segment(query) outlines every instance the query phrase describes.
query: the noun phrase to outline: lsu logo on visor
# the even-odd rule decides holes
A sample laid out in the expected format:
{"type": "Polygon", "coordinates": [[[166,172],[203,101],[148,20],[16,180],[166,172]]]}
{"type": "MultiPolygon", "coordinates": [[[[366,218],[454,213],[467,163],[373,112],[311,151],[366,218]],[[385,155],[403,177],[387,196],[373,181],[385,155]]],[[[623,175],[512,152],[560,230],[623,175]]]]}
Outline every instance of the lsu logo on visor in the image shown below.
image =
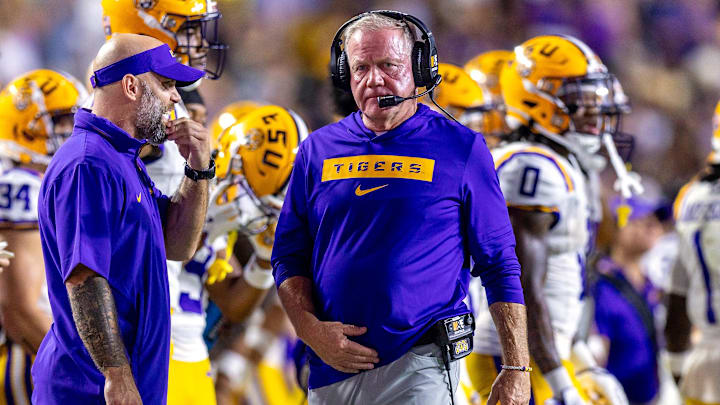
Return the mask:
{"type": "Polygon", "coordinates": [[[335,180],[359,178],[396,178],[432,182],[435,161],[431,159],[415,157],[388,155],[360,155],[328,159],[323,160],[322,182],[335,180]]]}

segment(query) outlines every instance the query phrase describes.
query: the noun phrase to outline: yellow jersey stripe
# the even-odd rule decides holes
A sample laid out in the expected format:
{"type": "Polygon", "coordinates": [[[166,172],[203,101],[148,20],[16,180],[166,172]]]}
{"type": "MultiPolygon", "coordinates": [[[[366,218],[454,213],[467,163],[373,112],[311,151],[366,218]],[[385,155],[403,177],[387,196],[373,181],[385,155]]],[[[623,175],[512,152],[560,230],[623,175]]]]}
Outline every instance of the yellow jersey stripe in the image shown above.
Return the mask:
{"type": "Polygon", "coordinates": [[[508,203],[507,204],[508,207],[527,211],[532,211],[549,213],[558,214],[560,210],[556,207],[551,207],[539,205],[519,205],[508,203]]]}
{"type": "Polygon", "coordinates": [[[673,204],[673,216],[676,221],[679,219],[680,213],[681,208],[686,196],[687,192],[692,184],[693,184],[697,181],[694,179],[681,187],[673,204]]]}
{"type": "Polygon", "coordinates": [[[567,190],[569,191],[573,191],[575,186],[573,181],[565,167],[551,154],[547,151],[541,148],[533,146],[522,149],[508,152],[497,160],[495,162],[496,172],[507,162],[513,157],[522,154],[534,154],[542,156],[554,163],[563,176],[565,181],[567,190]]]}

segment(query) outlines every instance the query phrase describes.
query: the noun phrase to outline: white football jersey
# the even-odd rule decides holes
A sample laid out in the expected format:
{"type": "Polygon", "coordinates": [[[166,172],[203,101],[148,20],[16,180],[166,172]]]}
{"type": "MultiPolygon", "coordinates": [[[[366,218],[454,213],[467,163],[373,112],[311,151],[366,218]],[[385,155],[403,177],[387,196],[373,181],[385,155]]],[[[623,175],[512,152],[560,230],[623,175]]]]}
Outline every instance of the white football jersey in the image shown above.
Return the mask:
{"type": "MultiPolygon", "coordinates": [[[[0,176],[0,228],[7,229],[34,229],[38,227],[38,213],[37,208],[42,177],[41,173],[23,168],[15,167],[4,170],[0,176]]],[[[48,296],[47,285],[43,280],[42,293],[37,304],[50,316],[51,310],[48,296]]],[[[10,251],[16,250],[10,245],[10,251]]]]}
{"type": "MultiPolygon", "coordinates": [[[[202,361],[208,357],[208,351],[203,339],[203,334],[205,326],[205,308],[207,304],[207,298],[204,289],[203,275],[205,268],[201,271],[192,264],[190,269],[185,268],[180,261],[167,261],[171,314],[171,326],[172,358],[177,361],[192,362],[202,361]]],[[[185,159],[180,155],[177,145],[171,141],[167,141],[162,146],[162,155],[158,158],[145,163],[149,175],[157,188],[164,194],[172,196],[178,188],[184,177],[185,159]]],[[[175,105],[175,117],[180,118],[188,117],[187,111],[181,102],[175,105]]]]}
{"type": "MultiPolygon", "coordinates": [[[[548,266],[544,286],[544,292],[556,342],[556,348],[561,358],[569,358],[571,342],[577,328],[581,310],[580,297],[583,290],[583,265],[589,237],[588,226],[593,207],[589,198],[587,179],[574,159],[570,160],[560,155],[545,145],[525,142],[514,142],[495,148],[492,152],[500,185],[508,206],[520,209],[551,213],[557,218],[547,236],[549,250],[547,260],[548,266]]],[[[484,299],[473,302],[477,312],[477,322],[474,345],[476,353],[500,355],[501,351],[495,327],[484,299]]],[[[471,294],[482,296],[480,281],[474,280],[471,286],[471,294]]]]}
{"type": "Polygon", "coordinates": [[[3,228],[23,229],[24,228],[38,228],[38,218],[37,209],[40,187],[42,178],[40,173],[28,169],[20,168],[11,168],[2,172],[0,176],[0,223],[3,228]]]}
{"type": "Polygon", "coordinates": [[[694,181],[685,186],[680,192],[675,203],[676,228],[679,239],[679,248],[678,261],[672,271],[670,292],[687,297],[688,314],[693,324],[702,330],[704,336],[720,337],[720,181],[710,182],[694,181]]]}

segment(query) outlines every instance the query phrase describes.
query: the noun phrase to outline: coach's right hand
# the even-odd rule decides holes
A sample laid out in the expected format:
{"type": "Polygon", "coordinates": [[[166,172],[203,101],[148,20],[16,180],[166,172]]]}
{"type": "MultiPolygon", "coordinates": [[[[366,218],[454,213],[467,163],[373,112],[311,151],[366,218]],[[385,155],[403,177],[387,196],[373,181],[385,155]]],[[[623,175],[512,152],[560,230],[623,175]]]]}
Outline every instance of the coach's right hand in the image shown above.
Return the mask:
{"type": "Polygon", "coordinates": [[[104,389],[105,400],[107,405],[142,405],[142,400],[137,389],[132,373],[128,365],[117,367],[108,367],[106,374],[106,379],[104,389]]]}
{"type": "Polygon", "coordinates": [[[347,336],[360,336],[367,332],[367,328],[334,322],[326,322],[318,321],[312,328],[308,328],[308,332],[305,343],[327,364],[341,372],[350,373],[357,373],[363,370],[373,369],[375,364],[379,362],[378,353],[374,350],[349,340],[347,336]]]}

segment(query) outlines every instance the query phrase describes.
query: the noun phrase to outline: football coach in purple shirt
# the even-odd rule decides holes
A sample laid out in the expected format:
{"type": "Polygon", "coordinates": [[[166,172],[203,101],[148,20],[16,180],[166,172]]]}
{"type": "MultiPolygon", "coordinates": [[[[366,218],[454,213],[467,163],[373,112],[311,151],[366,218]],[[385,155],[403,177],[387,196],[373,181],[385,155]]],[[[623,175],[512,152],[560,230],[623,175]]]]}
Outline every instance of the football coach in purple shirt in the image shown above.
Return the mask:
{"type": "Polygon", "coordinates": [[[309,404],[430,404],[452,404],[459,377],[459,359],[472,350],[472,317],[463,301],[468,288],[470,259],[474,260],[472,275],[481,276],[503,348],[503,368],[494,385],[488,404],[519,405],[528,403],[530,396],[525,310],[512,229],[491,156],[482,136],[416,102],[417,88],[434,88],[439,82],[435,44],[431,31],[416,17],[394,11],[379,11],[358,15],[341,27],[332,43],[331,72],[335,86],[352,93],[359,110],[337,123],[319,129],[300,145],[277,227],[272,262],[279,296],[300,338],[310,347],[309,404]],[[412,25],[422,33],[416,41],[412,25]]]}
{"type": "Polygon", "coordinates": [[[76,113],[73,134],[54,156],[44,177],[40,193],[39,220],[53,322],[39,349],[32,371],[35,385],[33,404],[166,404],[170,342],[170,315],[166,259],[185,260],[191,257],[199,241],[208,198],[208,180],[214,173],[207,131],[203,127],[187,119],[165,122],[166,112],[180,99],[175,87],[188,85],[203,77],[203,72],[178,63],[167,46],[148,36],[122,34],[114,37],[101,48],[93,64],[94,106],[76,113]],[[155,188],[140,159],[152,144],[159,144],[173,139],[186,161],[186,177],[172,198],[163,195],[155,188]]]}

